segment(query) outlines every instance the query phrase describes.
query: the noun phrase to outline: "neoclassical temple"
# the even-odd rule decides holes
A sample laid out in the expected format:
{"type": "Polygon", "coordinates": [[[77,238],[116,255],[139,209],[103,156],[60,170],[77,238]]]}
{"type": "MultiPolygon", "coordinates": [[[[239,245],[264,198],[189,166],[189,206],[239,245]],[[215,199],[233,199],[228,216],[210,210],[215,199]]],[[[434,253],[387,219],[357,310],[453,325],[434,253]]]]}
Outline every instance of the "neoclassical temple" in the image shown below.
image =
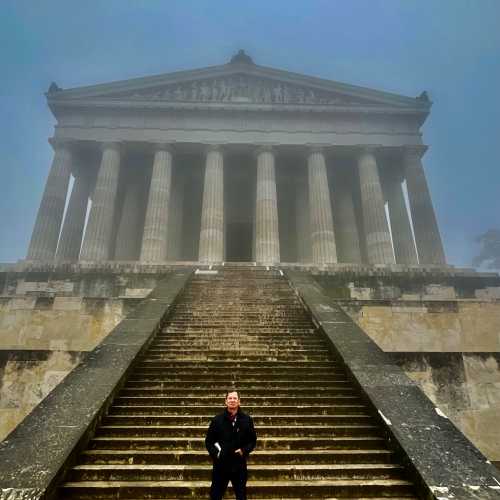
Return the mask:
{"type": "Polygon", "coordinates": [[[194,261],[206,263],[233,262],[329,264],[340,263],[427,265],[444,265],[445,256],[421,159],[426,150],[420,129],[432,107],[426,93],[412,98],[256,65],[242,50],[224,65],[64,90],[53,83],[45,96],[57,122],[53,139],[54,157],[38,212],[26,260],[39,261],[136,261],[151,263],[194,261]]]}

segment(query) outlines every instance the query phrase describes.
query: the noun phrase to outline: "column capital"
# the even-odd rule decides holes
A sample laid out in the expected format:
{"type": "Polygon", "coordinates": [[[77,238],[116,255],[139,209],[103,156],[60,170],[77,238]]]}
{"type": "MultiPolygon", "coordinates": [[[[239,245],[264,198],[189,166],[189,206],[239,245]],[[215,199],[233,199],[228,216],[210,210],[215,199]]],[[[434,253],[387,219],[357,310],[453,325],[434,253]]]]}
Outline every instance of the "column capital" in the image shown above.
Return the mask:
{"type": "Polygon", "coordinates": [[[312,154],[319,153],[325,155],[325,146],[323,145],[307,145],[307,156],[311,155],[312,154]]]}
{"type": "Polygon", "coordinates": [[[379,151],[381,146],[372,144],[362,144],[364,145],[360,145],[357,147],[359,155],[368,154],[374,155],[379,151]]]}
{"type": "Polygon", "coordinates": [[[66,138],[53,137],[48,139],[49,144],[53,147],[54,150],[62,149],[64,148],[69,149],[74,145],[75,141],[67,138],[66,138]]]}
{"type": "Polygon", "coordinates": [[[161,151],[165,151],[171,153],[169,154],[173,154],[174,150],[174,143],[172,142],[161,142],[157,143],[152,143],[152,148],[154,153],[161,151]]]}
{"type": "Polygon", "coordinates": [[[211,152],[220,152],[222,155],[224,152],[224,146],[220,144],[205,144],[203,150],[204,148],[204,152],[207,154],[211,152]]]}
{"type": "Polygon", "coordinates": [[[403,152],[405,159],[411,160],[420,159],[421,159],[423,155],[424,155],[428,148],[427,146],[423,145],[407,145],[403,147],[403,152]]]}
{"type": "Polygon", "coordinates": [[[106,151],[104,150],[112,149],[118,152],[118,153],[122,152],[123,148],[123,143],[121,142],[115,141],[112,141],[108,142],[101,142],[99,145],[102,152],[106,151]]]}
{"type": "Polygon", "coordinates": [[[253,153],[256,157],[257,156],[262,153],[271,153],[275,155],[276,151],[273,145],[267,144],[257,144],[255,149],[253,153]]]}

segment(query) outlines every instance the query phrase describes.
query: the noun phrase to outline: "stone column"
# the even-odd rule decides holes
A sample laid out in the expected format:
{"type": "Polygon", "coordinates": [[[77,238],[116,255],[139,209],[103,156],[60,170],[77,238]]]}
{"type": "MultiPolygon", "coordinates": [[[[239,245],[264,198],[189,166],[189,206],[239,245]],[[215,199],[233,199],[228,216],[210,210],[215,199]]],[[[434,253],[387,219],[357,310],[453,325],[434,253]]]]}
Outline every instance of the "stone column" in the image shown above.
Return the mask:
{"type": "Polygon", "coordinates": [[[145,174],[137,166],[129,167],[124,180],[123,199],[117,231],[114,255],[113,260],[120,261],[135,261],[139,260],[142,235],[144,210],[143,178],[140,176],[145,174]]]}
{"type": "Polygon", "coordinates": [[[361,153],[358,158],[358,164],[361,198],[367,253],[368,262],[372,264],[391,264],[395,263],[390,234],[385,211],[384,200],[376,160],[372,149],[366,148],[361,153]]]}
{"type": "Polygon", "coordinates": [[[175,167],[176,172],[174,181],[172,187],[169,205],[168,229],[167,250],[167,260],[175,261],[182,259],[183,211],[184,197],[184,175],[179,170],[179,168],[175,167]]]}
{"type": "Polygon", "coordinates": [[[300,263],[311,263],[311,240],[309,207],[308,188],[308,180],[304,170],[296,177],[296,190],[297,194],[296,199],[296,223],[297,245],[297,258],[300,263]]]}
{"type": "Polygon", "coordinates": [[[388,203],[389,212],[396,263],[413,265],[417,264],[417,256],[412,233],[410,221],[407,210],[402,187],[402,180],[396,171],[386,172],[384,179],[384,190],[388,203]]]}
{"type": "Polygon", "coordinates": [[[280,262],[280,255],[278,225],[278,216],[274,154],[271,148],[261,148],[257,153],[257,177],[255,234],[255,256],[256,262],[266,264],[273,264],[280,262]]]}
{"type": "Polygon", "coordinates": [[[90,180],[87,171],[76,175],[74,181],[61,234],[56,256],[59,260],[78,261],[82,241],[89,196],[90,192],[90,180]]]}
{"type": "Polygon", "coordinates": [[[171,187],[172,171],[172,153],[168,145],[159,145],[155,153],[148,202],[146,213],[140,260],[142,261],[159,262],[166,261],[167,251],[168,213],[171,187]]]}
{"type": "Polygon", "coordinates": [[[53,160],[37,215],[28,251],[27,256],[27,260],[52,260],[55,255],[65,206],[68,187],[70,176],[70,169],[72,158],[69,142],[57,140],[52,140],[51,143],[55,151],[53,160]]]}
{"type": "Polygon", "coordinates": [[[199,249],[199,261],[210,263],[222,262],[224,254],[224,215],[223,208],[224,202],[223,179],[223,154],[220,147],[212,147],[207,151],[204,182],[199,249]]]}
{"type": "Polygon", "coordinates": [[[314,263],[319,264],[337,263],[337,258],[330,198],[325,159],[322,150],[318,149],[314,149],[309,152],[308,159],[309,197],[310,211],[311,238],[312,248],[312,258],[314,263]]]}
{"type": "Polygon", "coordinates": [[[362,260],[359,236],[356,218],[353,200],[352,185],[352,171],[339,166],[334,169],[333,176],[335,189],[334,190],[334,197],[335,229],[337,240],[338,257],[340,262],[353,263],[360,263],[362,260]]]}
{"type": "Polygon", "coordinates": [[[104,143],[101,163],[99,169],[92,199],[92,204],[89,216],[80,258],[84,261],[100,261],[109,259],[112,240],[114,218],[120,166],[120,146],[116,143],[104,143]]]}
{"type": "Polygon", "coordinates": [[[405,152],[405,174],[415,237],[420,264],[431,264],[442,265],[446,263],[443,247],[424,171],[422,166],[421,157],[427,148],[423,147],[408,147],[405,152]]]}

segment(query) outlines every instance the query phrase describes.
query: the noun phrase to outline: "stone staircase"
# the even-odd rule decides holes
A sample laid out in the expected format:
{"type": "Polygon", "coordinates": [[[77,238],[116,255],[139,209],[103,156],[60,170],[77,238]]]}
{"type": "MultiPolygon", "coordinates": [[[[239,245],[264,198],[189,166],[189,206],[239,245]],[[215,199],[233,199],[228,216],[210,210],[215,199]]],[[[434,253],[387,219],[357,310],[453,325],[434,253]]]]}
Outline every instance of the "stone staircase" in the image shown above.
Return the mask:
{"type": "MultiPolygon", "coordinates": [[[[196,274],[180,297],[167,324],[135,366],[126,384],[118,394],[76,466],[70,469],[59,491],[60,498],[83,499],[109,498],[122,499],[156,499],[209,498],[211,463],[204,446],[204,437],[211,417],[222,410],[226,388],[234,386],[239,390],[243,409],[253,416],[258,436],[257,447],[249,459],[248,495],[251,499],[416,498],[414,487],[387,447],[378,420],[373,418],[286,281],[278,271],[267,271],[263,268],[225,267],[215,275],[196,274]]],[[[230,488],[225,498],[235,498],[230,488]]]]}

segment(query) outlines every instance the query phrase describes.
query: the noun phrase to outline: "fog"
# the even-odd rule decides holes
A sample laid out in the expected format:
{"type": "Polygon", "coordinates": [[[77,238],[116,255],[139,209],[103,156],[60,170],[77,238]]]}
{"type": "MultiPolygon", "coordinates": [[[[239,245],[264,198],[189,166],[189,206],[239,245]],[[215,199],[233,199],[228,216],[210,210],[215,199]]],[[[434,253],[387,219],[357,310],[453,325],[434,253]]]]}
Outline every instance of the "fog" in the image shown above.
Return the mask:
{"type": "MultiPolygon", "coordinates": [[[[0,186],[0,263],[24,259],[53,153],[47,139],[53,136],[55,121],[43,96],[52,81],[66,88],[223,64],[240,48],[244,48],[257,64],[415,97],[426,89],[434,105],[423,127],[423,141],[430,147],[423,161],[449,264],[468,266],[479,252],[476,236],[500,226],[500,150],[497,146],[500,135],[500,29],[500,3],[496,0],[409,0],[293,1],[253,2],[152,1],[145,2],[116,0],[78,2],[70,0],[27,1],[3,0],[0,4],[0,56],[2,75],[0,82],[0,186]]],[[[226,223],[227,249],[238,261],[247,259],[242,241],[251,241],[253,198],[231,199],[232,189],[225,194],[229,217],[226,223]]],[[[252,182],[247,171],[226,173],[225,184],[236,186],[252,182]]],[[[300,251],[300,241],[280,241],[282,249],[291,261],[300,251]]],[[[287,212],[288,187],[278,179],[278,199],[283,213],[287,212]]],[[[187,235],[196,233],[195,209],[186,212],[187,235]]],[[[194,256],[197,250],[194,238],[183,237],[183,253],[194,256]]],[[[199,183],[193,183],[192,203],[200,204],[199,183]]],[[[233,160],[243,168],[251,156],[233,160]]]]}

